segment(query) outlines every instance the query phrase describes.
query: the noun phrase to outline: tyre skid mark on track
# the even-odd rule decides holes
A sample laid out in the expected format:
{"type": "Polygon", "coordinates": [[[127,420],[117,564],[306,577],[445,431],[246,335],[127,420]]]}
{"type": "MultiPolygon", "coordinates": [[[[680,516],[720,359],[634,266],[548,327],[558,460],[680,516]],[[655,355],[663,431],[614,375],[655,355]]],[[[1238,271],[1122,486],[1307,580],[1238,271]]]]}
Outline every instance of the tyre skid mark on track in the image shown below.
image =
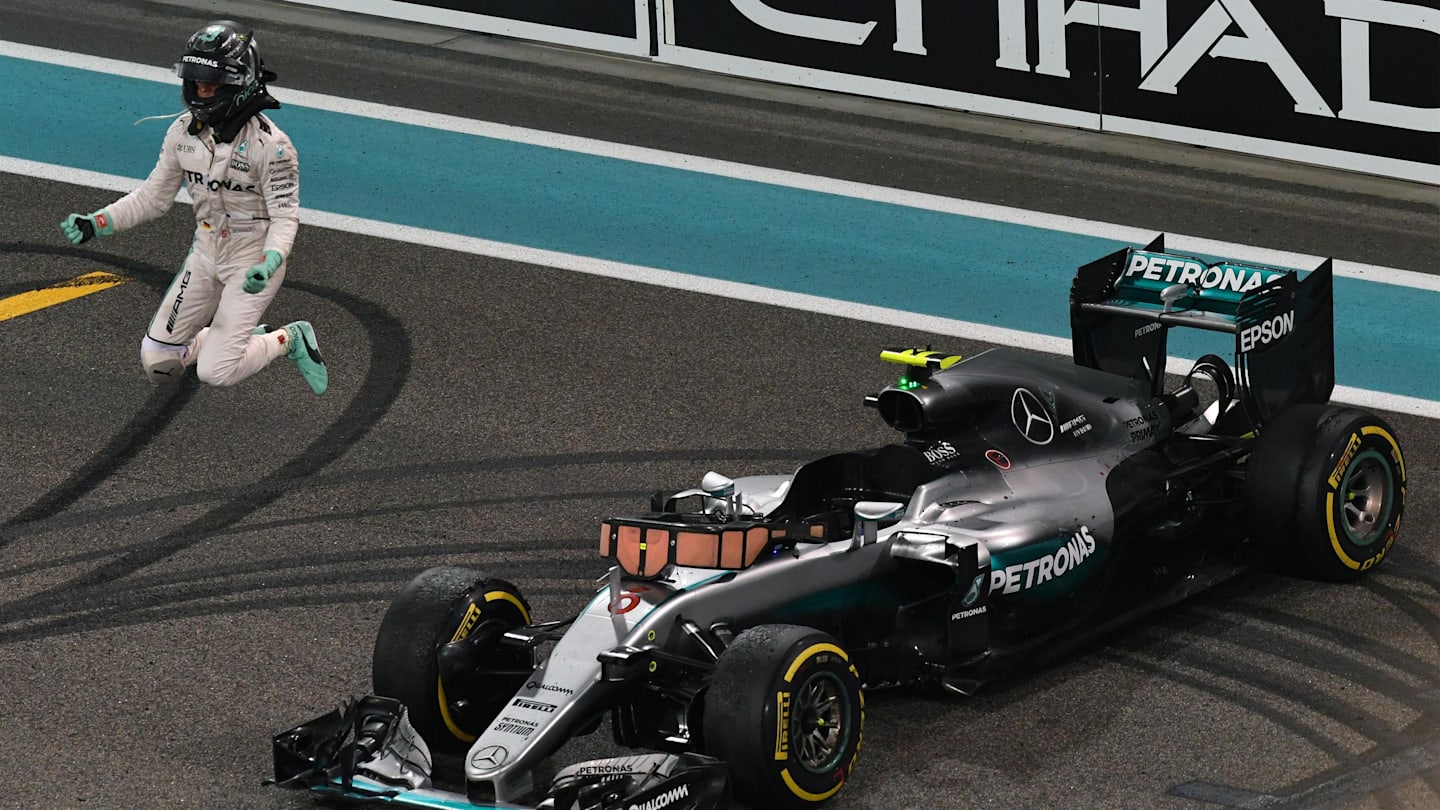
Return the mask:
{"type": "MultiPolygon", "coordinates": [[[[1352,703],[1314,691],[1299,694],[1286,684],[1295,677],[1291,667],[1282,679],[1267,677],[1252,665],[1231,665],[1209,650],[1188,650],[1172,635],[1162,636],[1156,646],[1164,655],[1157,655],[1155,649],[1108,654],[1112,661],[1161,676],[1231,702],[1295,734],[1336,761],[1335,766],[1270,795],[1228,785],[1193,780],[1173,787],[1169,794],[1223,806],[1280,808],[1333,806],[1365,795],[1384,803],[1382,792],[1401,804],[1399,789],[1408,780],[1417,781],[1435,798],[1440,798],[1440,745],[1434,730],[1440,726],[1440,694],[1436,665],[1362,635],[1276,610],[1233,604],[1220,614],[1237,618],[1221,626],[1192,624],[1184,628],[1204,638],[1270,656],[1358,685],[1386,699],[1409,708],[1417,715],[1396,730],[1352,703]],[[1299,705],[1368,739],[1373,744],[1359,755],[1346,753],[1330,736],[1296,716],[1253,699],[1235,700],[1236,691],[1174,670],[1174,664],[1261,690],[1285,702],[1299,705]],[[1411,684],[1353,658],[1338,658],[1328,649],[1305,642],[1306,637],[1321,639],[1376,660],[1414,680],[1411,684]],[[1244,623],[1247,618],[1300,634],[1298,638],[1244,623]]],[[[1435,638],[1436,616],[1414,600],[1371,577],[1365,589],[1400,608],[1435,638]]]]}
{"type": "MultiPolygon", "coordinates": [[[[342,524],[353,521],[420,513],[473,508],[504,504],[555,503],[557,497],[595,499],[636,498],[638,493],[631,491],[568,494],[561,496],[549,492],[544,495],[411,503],[400,506],[341,512],[328,512],[323,514],[252,523],[219,529],[195,538],[196,542],[219,538],[262,534],[278,529],[329,524],[342,524]]],[[[93,550],[16,567],[0,574],[0,582],[50,570],[61,570],[97,560],[111,558],[141,551],[148,545],[142,542],[114,548],[93,550]]],[[[0,620],[6,615],[4,611],[13,604],[0,602],[0,620]]],[[[476,542],[463,547],[468,550],[478,550],[476,542]]],[[[486,549],[495,544],[485,541],[486,549]]],[[[375,553],[383,554],[386,550],[382,549],[375,553]]]]}
{"type": "MultiPolygon", "coordinates": [[[[105,618],[165,604],[150,597],[142,607],[131,603],[144,590],[187,581],[190,575],[134,577],[145,566],[130,565],[117,574],[116,566],[138,559],[158,561],[153,543],[145,542],[114,549],[98,550],[23,567],[0,576],[0,580],[107,559],[116,560],[62,584],[0,606],[0,625],[47,619],[51,621],[0,632],[0,642],[110,626],[105,618]]],[[[469,475],[531,469],[665,461],[692,462],[695,458],[765,460],[808,458],[818,451],[735,449],[599,452],[575,456],[532,455],[418,465],[327,476],[331,483],[413,478],[418,468],[435,475],[469,475]]],[[[556,500],[554,492],[539,496],[512,496],[427,503],[337,513],[236,526],[242,514],[216,526],[200,529],[215,511],[166,536],[173,539],[164,557],[212,538],[258,533],[315,522],[334,523],[439,509],[469,508],[556,500]]],[[[230,503],[246,506],[246,513],[293,489],[268,480],[241,490],[213,491],[146,500],[144,508],[92,510],[84,523],[114,520],[121,511],[134,517],[151,511],[219,500],[222,512],[230,503]]],[[[507,551],[537,551],[533,541],[522,544],[451,544],[448,549],[484,556],[507,551]]],[[[374,560],[432,557],[448,547],[444,545],[411,546],[397,553],[367,552],[374,560]]],[[[561,497],[636,501],[649,495],[633,489],[568,494],[561,497]]],[[[27,524],[27,534],[74,526],[76,522],[51,519],[27,524]]],[[[286,570],[295,566],[273,561],[256,566],[262,570],[286,570]]],[[[267,582],[227,589],[234,592],[267,587],[267,582]]],[[[171,602],[220,595],[225,589],[192,597],[184,596],[171,602]]],[[[588,570],[576,580],[591,583],[593,571],[588,570]]],[[[337,556],[333,563],[353,562],[353,556],[337,556]]],[[[530,568],[532,564],[506,561],[511,567],[530,568]]],[[[578,541],[570,550],[589,547],[587,541],[578,541]]],[[[315,558],[309,556],[301,565],[314,565],[315,558]]],[[[214,568],[200,578],[214,579],[214,568]]],[[[317,478],[304,475],[307,487],[317,478]]]]}
{"type": "Polygon", "coordinates": [[[468,475],[577,466],[671,462],[694,463],[698,460],[785,461],[817,458],[829,450],[698,448],[687,450],[659,451],[607,451],[558,455],[542,454],[396,466],[382,469],[340,472],[279,481],[268,478],[262,483],[164,496],[96,509],[52,514],[6,530],[0,523],[0,537],[20,537],[108,522],[121,517],[137,517],[178,508],[270,496],[277,491],[287,492],[361,484],[375,484],[398,480],[412,480],[423,477],[468,475]]]}
{"type": "Polygon", "coordinates": [[[1418,776],[1419,781],[1426,787],[1436,800],[1435,804],[1440,805],[1440,765],[1422,771],[1418,776]]]}
{"type": "Polygon", "coordinates": [[[1223,700],[1264,718],[1308,742],[1315,748],[1338,762],[1346,756],[1346,752],[1327,737],[1286,715],[1273,713],[1266,704],[1238,689],[1217,685],[1198,676],[1177,671],[1161,662],[1151,661],[1139,654],[1116,651],[1102,651],[1097,653],[1101,658],[1120,666],[1163,678],[1171,682],[1223,700]]]}
{"type": "MultiPolygon", "coordinates": [[[[197,540],[235,523],[290,491],[284,484],[307,477],[338,458],[373,427],[393,403],[410,369],[411,343],[403,324],[378,305],[336,290],[294,281],[289,287],[339,305],[367,329],[371,346],[369,372],[343,414],[299,453],[263,479],[247,497],[228,500],[206,514],[156,540],[129,549],[114,559],[62,583],[12,603],[7,608],[39,603],[59,597],[65,601],[83,599],[87,588],[105,585],[161,561],[193,545],[197,540]]],[[[152,432],[139,434],[120,432],[77,473],[24,512],[28,519],[5,524],[29,525],[74,502],[130,460],[170,422],[168,416],[157,422],[148,417],[134,419],[129,427],[146,424],[152,432]]],[[[12,243],[7,249],[61,255],[82,255],[115,263],[115,259],[91,252],[12,243]]],[[[166,284],[170,274],[134,263],[127,268],[148,284],[166,284]]]]}
{"type": "MultiPolygon", "coordinates": [[[[397,587],[391,582],[385,588],[349,588],[330,594],[303,593],[284,600],[276,600],[272,595],[262,593],[254,598],[221,602],[207,601],[193,601],[183,605],[166,604],[134,608],[121,613],[109,614],[103,622],[88,622],[83,619],[66,618],[6,634],[2,643],[11,644],[49,638],[61,635],[117,629],[130,626],[184,620],[210,616],[225,616],[254,612],[271,612],[288,608],[325,607],[371,603],[382,605],[394,597],[397,587]]],[[[536,589],[534,596],[552,595],[551,589],[536,589]]],[[[374,579],[364,579],[360,585],[374,585],[374,579]]],[[[571,593],[556,589],[553,594],[571,593]]]]}
{"type": "Polygon", "coordinates": [[[1420,682],[1427,682],[1437,676],[1435,665],[1396,648],[1385,645],[1374,645],[1373,639],[1337,626],[1281,611],[1274,608],[1242,600],[1232,604],[1234,614],[1247,618],[1257,620],[1289,630],[1305,637],[1321,638],[1339,647],[1354,650],[1364,648],[1368,657],[1375,658],[1390,668],[1413,676],[1420,682]]]}
{"type": "MultiPolygon", "coordinates": [[[[1338,680],[1344,680],[1377,697],[1400,704],[1417,712],[1424,711],[1433,705],[1426,692],[1435,685],[1431,683],[1415,684],[1373,668],[1368,668],[1355,661],[1329,657],[1328,652],[1317,646],[1256,628],[1241,627],[1221,640],[1223,644],[1232,644],[1244,650],[1288,662],[1300,668],[1318,671],[1338,680]]],[[[1374,731],[1362,730],[1369,737],[1380,739],[1387,733],[1384,722],[1377,722],[1374,731]]],[[[1369,713],[1357,709],[1351,716],[1369,718],[1369,713]]],[[[1335,716],[1313,705],[1308,707],[1328,716],[1335,716]]]]}
{"type": "MultiPolygon", "coordinates": [[[[399,575],[391,568],[380,566],[344,572],[329,572],[319,585],[313,575],[266,576],[201,586],[162,589],[157,592],[133,591],[115,598],[91,601],[64,614],[46,614],[0,633],[0,644],[11,644],[65,635],[157,622],[179,620],[201,616],[273,611],[300,606],[328,606],[359,603],[386,604],[408,580],[408,574],[399,575]]],[[[573,595],[574,588],[554,586],[529,589],[532,596],[573,595]]],[[[534,573],[553,573],[553,565],[517,566],[516,571],[534,567],[534,573]]],[[[589,586],[593,578],[586,576],[573,579],[575,587],[589,586]]]]}
{"type": "Polygon", "coordinates": [[[1428,610],[1413,597],[1395,588],[1376,581],[1366,582],[1366,588],[1382,599],[1390,603],[1417,623],[1436,645],[1440,649],[1440,621],[1437,621],[1437,614],[1428,610]]]}
{"type": "MultiPolygon", "coordinates": [[[[1336,697],[1317,690],[1296,691],[1293,673],[1256,668],[1254,663],[1236,659],[1210,645],[1200,648],[1188,646],[1169,649],[1165,655],[1166,672],[1176,666],[1236,684],[1241,688],[1260,693],[1272,701],[1300,707],[1319,718],[1323,718],[1373,744],[1383,743],[1391,733],[1388,725],[1372,713],[1336,697]]],[[[1273,720],[1282,710],[1272,705],[1260,715],[1273,720]]],[[[1343,758],[1354,754],[1344,753],[1352,747],[1340,740],[1334,740],[1343,758]]],[[[1307,722],[1318,733],[1334,739],[1334,734],[1307,722]]],[[[1290,719],[1306,724],[1306,719],[1292,715],[1290,719]]],[[[1257,648],[1253,652],[1269,655],[1269,650],[1257,648]]]]}
{"type": "MultiPolygon", "coordinates": [[[[359,560],[352,551],[299,558],[273,558],[243,565],[128,577],[103,587],[60,592],[43,592],[0,608],[0,625],[21,625],[0,631],[0,644],[16,640],[111,626],[107,617],[121,617],[133,611],[251,592],[270,592],[295,588],[312,590],[350,581],[359,584],[388,583],[387,600],[406,581],[409,574],[393,565],[396,560],[416,559],[422,567],[441,555],[462,554],[473,560],[504,559],[509,570],[553,573],[557,563],[572,562],[577,570],[583,566],[579,550],[587,560],[591,553],[587,540],[565,540],[549,546],[530,541],[509,543],[491,543],[479,548],[473,543],[427,544],[369,551],[359,560]],[[524,551],[524,557],[505,556],[524,551]]],[[[594,568],[585,565],[572,579],[587,586],[594,581],[594,568]]]]}
{"type": "MultiPolygon", "coordinates": [[[[1245,792],[1225,786],[1199,781],[1187,783],[1172,790],[1172,795],[1182,796],[1224,806],[1274,808],[1278,810],[1310,810],[1340,806],[1351,800],[1385,790],[1393,797],[1399,784],[1432,771],[1440,761],[1440,740],[1432,737],[1408,748],[1373,758],[1367,757],[1361,764],[1345,768],[1340,772],[1278,794],[1250,794],[1252,798],[1244,803],[1232,804],[1218,799],[1226,791],[1245,792]]],[[[1421,778],[1426,785],[1434,784],[1431,779],[1421,778]]]]}
{"type": "MultiPolygon", "coordinates": [[[[0,550],[13,539],[15,528],[43,520],[67,508],[102,483],[111,474],[130,461],[167,427],[198,389],[198,384],[188,375],[180,385],[159,387],[151,393],[138,413],[122,428],[114,434],[109,442],[62,482],[17,514],[0,523],[0,550]]],[[[86,249],[64,248],[28,243],[0,243],[0,254],[35,254],[84,259],[117,269],[152,286],[164,287],[172,274],[151,265],[86,249]]]]}
{"type": "MultiPolygon", "coordinates": [[[[46,608],[58,607],[74,613],[129,610],[141,603],[159,604],[163,597],[179,601],[238,593],[246,589],[271,590],[292,587],[326,587],[340,582],[384,580],[404,585],[409,574],[395,569],[393,562],[408,559],[427,560],[438,556],[434,546],[408,548],[398,553],[367,553],[361,560],[352,553],[296,558],[277,558],[230,568],[210,568],[127,579],[121,587],[109,588],[86,599],[82,608],[73,608],[74,599],[57,600],[51,604],[8,613],[3,620],[7,623],[59,617],[46,608]],[[316,578],[314,571],[324,571],[323,578],[316,578]]],[[[480,564],[493,558],[503,558],[508,569],[554,573],[555,564],[570,563],[578,569],[582,564],[576,556],[569,554],[576,546],[545,546],[529,543],[524,545],[496,545],[477,551],[473,546],[455,547],[450,550],[467,552],[466,557],[480,564]],[[526,551],[526,557],[519,560],[503,556],[518,551],[526,551]]],[[[594,581],[594,569],[587,567],[569,579],[587,584],[594,581]]]]}
{"type": "MultiPolygon", "coordinates": [[[[488,542],[482,547],[473,542],[448,542],[425,545],[394,546],[390,548],[366,549],[366,559],[405,559],[468,553],[487,555],[492,552],[581,551],[589,555],[589,541],[575,546],[552,546],[528,540],[522,543],[488,542]]],[[[203,569],[191,569],[175,575],[155,575],[127,578],[126,585],[152,584],[165,579],[208,579],[228,577],[234,574],[250,574],[257,571],[272,571],[277,564],[291,568],[322,568],[329,565],[356,565],[355,552],[337,552],[306,556],[301,559],[270,559],[254,564],[232,565],[210,565],[203,569]]],[[[62,569],[140,548],[141,542],[124,548],[80,553],[16,569],[21,574],[33,574],[51,569],[62,569]]],[[[255,532],[289,524],[289,522],[275,522],[255,526],[255,532]]],[[[238,529],[222,533],[240,533],[238,529]]],[[[523,560],[516,565],[527,564],[523,560]]]]}
{"type": "MultiPolygon", "coordinates": [[[[1341,645],[1330,647],[1317,643],[1317,639],[1327,641],[1323,636],[1295,635],[1292,628],[1264,617],[1258,618],[1262,626],[1244,621],[1249,615],[1240,610],[1226,613],[1231,623],[1224,637],[1216,636],[1216,641],[1274,657],[1284,658],[1300,666],[1321,671],[1336,677],[1351,679],[1361,671],[1368,680],[1362,687],[1387,697],[1391,691],[1423,690],[1433,686],[1437,674],[1435,664],[1393,648],[1387,648],[1392,654],[1378,665],[1366,659],[1379,657],[1369,655],[1372,647],[1366,647],[1363,654],[1341,645]],[[1280,632],[1270,627],[1277,627],[1290,632],[1280,632]]],[[[1367,645],[1373,645],[1373,639],[1363,639],[1367,645]]]]}

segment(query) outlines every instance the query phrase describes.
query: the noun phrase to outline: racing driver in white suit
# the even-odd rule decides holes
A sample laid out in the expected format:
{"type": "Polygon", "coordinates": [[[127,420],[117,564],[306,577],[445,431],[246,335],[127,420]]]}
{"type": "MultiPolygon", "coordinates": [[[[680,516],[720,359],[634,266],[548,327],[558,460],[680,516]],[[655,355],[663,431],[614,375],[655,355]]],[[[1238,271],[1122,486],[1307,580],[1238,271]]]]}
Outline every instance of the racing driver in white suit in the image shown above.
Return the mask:
{"type": "Polygon", "coordinates": [[[261,111],[280,107],[265,88],[276,76],[264,68],[251,29],[226,19],[210,23],[193,35],[175,69],[182,81],[186,110],[168,128],[156,165],[142,186],[110,205],[90,215],[70,214],[60,227],[73,244],[128,229],[166,213],[183,183],[193,202],[197,224],[190,252],[166,293],[141,343],[141,362],[148,378],[157,383],[178,378],[193,363],[202,382],[217,386],[235,385],[283,355],[294,362],[313,391],[320,395],[328,388],[328,372],[310,323],[301,320],[271,331],[258,322],[281,286],[298,225],[299,183],[297,155],[288,137],[261,111]]]}

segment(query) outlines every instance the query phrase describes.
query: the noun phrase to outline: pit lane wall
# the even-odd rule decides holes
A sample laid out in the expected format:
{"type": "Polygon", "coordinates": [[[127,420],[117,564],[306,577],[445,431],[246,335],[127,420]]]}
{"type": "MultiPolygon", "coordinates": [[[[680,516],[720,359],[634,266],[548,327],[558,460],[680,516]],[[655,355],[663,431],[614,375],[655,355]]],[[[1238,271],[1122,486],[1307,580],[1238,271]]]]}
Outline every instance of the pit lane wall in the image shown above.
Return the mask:
{"type": "Polygon", "coordinates": [[[618,53],[754,79],[1109,132],[1123,133],[1440,185],[1440,0],[815,0],[287,0],[293,2],[618,53]]]}

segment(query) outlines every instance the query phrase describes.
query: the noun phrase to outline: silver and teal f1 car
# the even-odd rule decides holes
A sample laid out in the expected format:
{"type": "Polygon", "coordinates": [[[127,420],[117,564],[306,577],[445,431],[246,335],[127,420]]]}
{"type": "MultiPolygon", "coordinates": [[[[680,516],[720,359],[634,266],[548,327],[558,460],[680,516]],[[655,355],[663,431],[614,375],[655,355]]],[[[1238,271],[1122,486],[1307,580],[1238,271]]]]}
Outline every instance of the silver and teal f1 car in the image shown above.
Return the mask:
{"type": "Polygon", "coordinates": [[[900,435],[893,444],[818,458],[790,473],[731,478],[711,471],[693,489],[656,493],[648,511],[603,522],[598,549],[610,567],[596,593],[569,619],[541,623],[516,585],[480,571],[440,567],[419,574],[390,605],[374,644],[373,695],[273,738],[276,783],[336,796],[423,807],[538,807],[553,810],[705,810],[737,799],[755,808],[805,808],[834,798],[858,764],[867,689],[909,685],[969,695],[1019,662],[1042,661],[1146,611],[1183,599],[1247,568],[1268,564],[1323,580],[1355,580],[1383,560],[1396,540],[1406,499],[1405,461],[1393,429],[1370,412],[1328,404],[1334,383],[1331,267],[1328,261],[1309,273],[1167,253],[1160,237],[1147,247],[1122,250],[1078,268],[1070,292],[1074,361],[998,347],[966,358],[915,348],[881,354],[906,369],[899,380],[865,401],[900,435]],[[535,785],[537,767],[570,740],[607,723],[617,744],[643,753],[564,766],[547,785],[535,785]],[[1231,337],[1233,357],[1204,354],[1182,375],[1166,375],[1169,334],[1179,326],[1231,337]],[[463,753],[465,792],[438,791],[431,780],[431,751],[463,753]]]}

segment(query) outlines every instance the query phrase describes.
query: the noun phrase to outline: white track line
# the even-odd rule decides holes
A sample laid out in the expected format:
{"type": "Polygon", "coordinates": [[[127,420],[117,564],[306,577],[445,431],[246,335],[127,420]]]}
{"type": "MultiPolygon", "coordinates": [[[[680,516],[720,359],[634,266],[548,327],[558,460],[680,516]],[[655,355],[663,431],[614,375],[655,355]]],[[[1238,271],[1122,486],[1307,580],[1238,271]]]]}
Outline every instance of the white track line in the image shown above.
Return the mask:
{"type": "MultiPolygon", "coordinates": [[[[305,225],[560,269],[782,307],[936,334],[1067,356],[1072,354],[1071,342],[1067,339],[769,288],[506,243],[325,212],[305,208],[302,216],[305,225]]],[[[136,179],[79,170],[0,156],[0,171],[126,193],[138,183],[136,179]]],[[[1333,400],[1376,410],[1401,412],[1440,420],[1440,402],[1344,386],[1336,386],[1333,400]]],[[[1193,361],[1170,356],[1166,370],[1180,375],[1189,370],[1193,361]]],[[[189,197],[182,191],[177,200],[188,205],[189,197]]]]}

